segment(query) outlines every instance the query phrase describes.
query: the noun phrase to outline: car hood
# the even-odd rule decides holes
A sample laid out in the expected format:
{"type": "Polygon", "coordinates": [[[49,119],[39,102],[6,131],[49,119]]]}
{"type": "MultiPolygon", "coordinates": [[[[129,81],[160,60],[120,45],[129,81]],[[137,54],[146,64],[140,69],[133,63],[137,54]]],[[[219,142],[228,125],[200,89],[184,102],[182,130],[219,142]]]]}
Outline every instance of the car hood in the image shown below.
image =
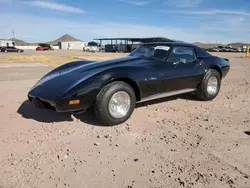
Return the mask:
{"type": "Polygon", "coordinates": [[[100,62],[88,61],[79,61],[68,63],[64,65],[58,67],[47,74],[43,77],[33,86],[29,92],[29,96],[38,97],[43,99],[54,100],[61,98],[68,91],[79,83],[92,76],[97,73],[107,69],[129,63],[130,64],[140,59],[140,57],[127,56],[120,58],[100,62]]]}

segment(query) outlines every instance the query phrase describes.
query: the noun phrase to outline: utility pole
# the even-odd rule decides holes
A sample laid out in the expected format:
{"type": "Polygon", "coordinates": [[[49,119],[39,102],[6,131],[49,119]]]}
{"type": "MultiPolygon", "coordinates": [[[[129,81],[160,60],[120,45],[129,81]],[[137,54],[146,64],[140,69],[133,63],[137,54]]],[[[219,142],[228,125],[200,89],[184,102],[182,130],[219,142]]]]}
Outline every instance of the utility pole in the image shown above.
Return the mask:
{"type": "Polygon", "coordinates": [[[12,45],[15,46],[15,41],[14,43],[15,37],[15,32],[13,27],[12,34],[13,34],[12,41],[12,45]]]}
{"type": "Polygon", "coordinates": [[[14,28],[12,32],[13,32],[13,38],[12,36],[13,40],[15,37],[15,33],[14,28]]]}

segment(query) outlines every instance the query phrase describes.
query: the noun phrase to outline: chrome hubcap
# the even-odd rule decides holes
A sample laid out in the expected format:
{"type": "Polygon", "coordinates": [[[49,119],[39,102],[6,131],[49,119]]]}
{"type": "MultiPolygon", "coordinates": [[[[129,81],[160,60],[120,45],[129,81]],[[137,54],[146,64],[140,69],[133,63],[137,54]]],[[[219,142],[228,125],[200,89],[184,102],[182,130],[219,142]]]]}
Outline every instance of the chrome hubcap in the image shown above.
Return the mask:
{"type": "Polygon", "coordinates": [[[215,76],[211,76],[213,77],[209,78],[207,86],[207,90],[208,94],[212,95],[216,94],[218,87],[218,81],[216,77],[215,76]]]}
{"type": "Polygon", "coordinates": [[[109,111],[110,115],[114,118],[122,118],[127,115],[127,114],[129,111],[131,105],[131,101],[130,97],[128,93],[124,91],[118,91],[120,92],[116,92],[111,98],[109,102],[109,111]]]}

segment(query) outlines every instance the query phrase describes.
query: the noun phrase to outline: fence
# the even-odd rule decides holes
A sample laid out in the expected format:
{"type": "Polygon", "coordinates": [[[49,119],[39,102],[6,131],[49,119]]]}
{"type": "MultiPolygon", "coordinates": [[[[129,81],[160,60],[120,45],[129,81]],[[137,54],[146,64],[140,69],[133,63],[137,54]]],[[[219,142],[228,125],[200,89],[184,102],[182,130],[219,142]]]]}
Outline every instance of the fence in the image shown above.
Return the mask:
{"type": "MultiPolygon", "coordinates": [[[[25,50],[34,50],[39,46],[14,46],[17,48],[25,50]]],[[[59,46],[52,46],[54,50],[59,50],[59,46]]]]}
{"type": "Polygon", "coordinates": [[[14,46],[17,48],[25,50],[34,50],[39,46],[14,46]]]}

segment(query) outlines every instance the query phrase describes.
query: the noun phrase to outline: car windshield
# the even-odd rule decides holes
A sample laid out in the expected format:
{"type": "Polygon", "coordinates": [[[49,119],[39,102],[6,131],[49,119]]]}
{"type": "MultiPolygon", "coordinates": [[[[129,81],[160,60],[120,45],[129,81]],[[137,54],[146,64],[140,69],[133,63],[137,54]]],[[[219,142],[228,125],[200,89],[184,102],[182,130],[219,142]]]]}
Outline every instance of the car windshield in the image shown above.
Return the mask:
{"type": "Polygon", "coordinates": [[[170,46],[162,45],[142,45],[137,48],[132,52],[128,55],[131,56],[145,57],[149,58],[164,59],[166,59],[168,57],[170,50],[170,46]]]}

